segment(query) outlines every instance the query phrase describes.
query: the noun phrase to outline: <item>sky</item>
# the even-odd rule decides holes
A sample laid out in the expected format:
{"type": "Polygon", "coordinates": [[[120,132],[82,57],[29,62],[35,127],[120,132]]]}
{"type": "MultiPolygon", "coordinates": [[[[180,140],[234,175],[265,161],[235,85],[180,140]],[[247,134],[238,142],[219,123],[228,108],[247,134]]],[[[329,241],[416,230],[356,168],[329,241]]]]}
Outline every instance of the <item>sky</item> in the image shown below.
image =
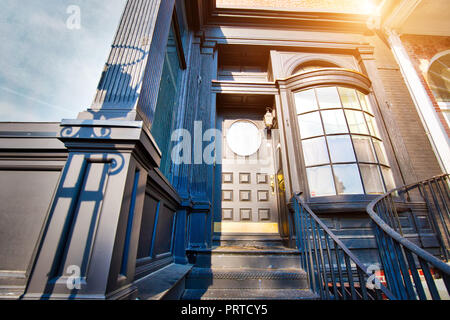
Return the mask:
{"type": "Polygon", "coordinates": [[[79,112],[87,109],[91,104],[119,22],[126,0],[0,0],[0,121],[47,122],[57,122],[63,119],[75,119],[79,112]]]}

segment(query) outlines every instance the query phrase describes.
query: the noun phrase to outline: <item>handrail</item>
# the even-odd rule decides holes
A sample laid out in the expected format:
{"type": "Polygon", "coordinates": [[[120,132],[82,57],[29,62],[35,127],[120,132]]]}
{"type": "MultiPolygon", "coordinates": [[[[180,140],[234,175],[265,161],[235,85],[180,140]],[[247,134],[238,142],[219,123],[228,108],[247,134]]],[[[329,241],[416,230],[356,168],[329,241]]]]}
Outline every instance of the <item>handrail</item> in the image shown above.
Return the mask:
{"type": "Polygon", "coordinates": [[[301,264],[303,269],[307,271],[310,288],[323,299],[348,300],[369,300],[396,299],[395,295],[388,289],[372,274],[366,268],[360,261],[345,245],[322,221],[301,198],[299,194],[292,198],[297,246],[301,254],[301,264]]]}
{"type": "Polygon", "coordinates": [[[395,199],[406,194],[410,201],[410,193],[416,189],[425,202],[428,210],[430,220],[442,248],[444,257],[448,259],[447,249],[444,242],[444,236],[448,236],[448,219],[450,203],[448,179],[450,175],[441,175],[418,183],[400,187],[378,197],[368,205],[367,211],[374,224],[374,229],[379,251],[380,258],[384,269],[388,288],[394,293],[397,299],[425,300],[430,297],[434,300],[439,300],[446,297],[443,287],[439,293],[437,282],[442,279],[449,295],[450,293],[450,266],[405,238],[399,232],[403,233],[401,226],[395,199]],[[422,269],[425,281],[421,280],[418,268],[419,264],[422,269]],[[428,297],[424,289],[425,282],[428,289],[428,297]],[[441,225],[436,218],[436,213],[438,213],[441,225]],[[444,229],[444,235],[439,230],[444,229]],[[433,278],[432,269],[436,275],[433,278]]]}

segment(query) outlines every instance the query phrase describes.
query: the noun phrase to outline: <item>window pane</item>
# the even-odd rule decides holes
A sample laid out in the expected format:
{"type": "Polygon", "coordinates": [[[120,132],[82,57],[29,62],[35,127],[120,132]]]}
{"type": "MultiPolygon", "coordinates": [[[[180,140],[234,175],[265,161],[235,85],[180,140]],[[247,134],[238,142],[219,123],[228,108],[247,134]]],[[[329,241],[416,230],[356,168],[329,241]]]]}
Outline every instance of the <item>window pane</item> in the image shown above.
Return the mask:
{"type": "Polygon", "coordinates": [[[371,139],[372,138],[367,137],[357,136],[353,136],[353,141],[357,157],[360,162],[368,162],[377,163],[372,144],[371,139]]]}
{"type": "Polygon", "coordinates": [[[297,112],[298,114],[316,110],[318,109],[317,100],[315,94],[314,89],[313,89],[305,91],[299,92],[295,94],[295,100],[297,112]]]}
{"type": "Polygon", "coordinates": [[[380,138],[380,134],[378,128],[375,118],[366,114],[365,115],[369,129],[371,135],[376,137],[379,138],[380,138]]]}
{"type": "Polygon", "coordinates": [[[335,181],[338,192],[338,194],[364,194],[364,193],[358,167],[356,164],[351,164],[347,165],[337,165],[333,166],[334,171],[335,175],[335,181]]]}
{"type": "Polygon", "coordinates": [[[339,96],[336,87],[327,87],[325,88],[317,88],[316,90],[319,102],[320,107],[321,109],[328,108],[341,108],[341,104],[339,96]]]}
{"type": "Polygon", "coordinates": [[[177,111],[179,113],[179,107],[177,103],[177,98],[180,93],[182,86],[181,82],[183,71],[180,66],[180,62],[177,50],[177,39],[173,23],[172,22],[169,32],[169,36],[165,52],[164,64],[163,64],[159,91],[155,110],[149,114],[149,119],[151,123],[151,133],[162,153],[162,157],[160,167],[161,172],[167,177],[170,177],[171,159],[171,137],[172,129],[175,124],[177,111]]]}
{"type": "Polygon", "coordinates": [[[328,143],[330,150],[331,160],[333,163],[342,162],[355,162],[356,160],[351,140],[349,135],[342,136],[333,136],[327,137],[328,143]]]}
{"type": "Polygon", "coordinates": [[[307,173],[310,191],[312,197],[325,196],[332,196],[336,195],[331,168],[330,166],[323,166],[321,167],[307,168],[307,173]]]}
{"type": "Polygon", "coordinates": [[[384,192],[383,182],[382,181],[379,167],[376,165],[367,165],[363,164],[361,165],[360,166],[361,172],[364,183],[365,189],[367,194],[383,194],[384,192]]]}
{"type": "Polygon", "coordinates": [[[383,143],[378,140],[374,139],[373,140],[375,149],[379,162],[380,163],[385,165],[389,165],[389,164],[385,148],[384,147],[383,143]]]}
{"type": "Polygon", "coordinates": [[[322,111],[322,118],[323,120],[326,133],[327,134],[348,133],[348,129],[343,110],[339,110],[332,110],[322,111]]]}
{"type": "Polygon", "coordinates": [[[300,131],[302,139],[308,138],[310,137],[323,135],[323,130],[319,112],[315,112],[309,114],[298,116],[300,131]]]}
{"type": "Polygon", "coordinates": [[[262,141],[261,133],[256,125],[250,122],[246,121],[238,121],[233,124],[228,130],[226,138],[229,148],[235,153],[240,156],[249,156],[255,154],[260,148],[262,141]]]}
{"type": "Polygon", "coordinates": [[[373,111],[371,106],[368,100],[367,96],[362,93],[358,91],[357,92],[358,96],[363,110],[365,111],[373,114],[373,111]]]}
{"type": "Polygon", "coordinates": [[[348,108],[361,109],[361,108],[356,92],[356,90],[347,88],[338,88],[344,108],[348,108]]]}
{"type": "Polygon", "coordinates": [[[346,110],[345,113],[346,114],[350,130],[352,133],[369,134],[366,124],[363,112],[348,110],[346,110]]]}
{"type": "Polygon", "coordinates": [[[382,167],[382,172],[384,180],[386,185],[386,189],[389,191],[390,191],[396,188],[395,185],[394,179],[392,174],[392,170],[390,168],[382,167]]]}
{"type": "Polygon", "coordinates": [[[325,138],[321,137],[322,138],[317,138],[306,140],[302,142],[305,161],[306,166],[311,166],[323,164],[327,164],[330,162],[327,148],[325,138]]]}

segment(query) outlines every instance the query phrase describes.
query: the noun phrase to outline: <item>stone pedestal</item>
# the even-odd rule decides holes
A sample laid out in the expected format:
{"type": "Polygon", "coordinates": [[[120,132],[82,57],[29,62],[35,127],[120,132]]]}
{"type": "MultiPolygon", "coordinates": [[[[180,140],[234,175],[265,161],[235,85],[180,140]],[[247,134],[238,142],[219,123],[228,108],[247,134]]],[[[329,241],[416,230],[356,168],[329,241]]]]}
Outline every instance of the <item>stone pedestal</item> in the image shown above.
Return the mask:
{"type": "Polygon", "coordinates": [[[75,120],[62,122],[60,136],[69,152],[68,160],[62,173],[44,230],[24,299],[92,299],[125,298],[132,297],[135,290],[132,285],[135,276],[136,260],[147,181],[149,171],[158,167],[161,155],[151,137],[142,126],[142,122],[128,121],[90,121],[75,120]]]}

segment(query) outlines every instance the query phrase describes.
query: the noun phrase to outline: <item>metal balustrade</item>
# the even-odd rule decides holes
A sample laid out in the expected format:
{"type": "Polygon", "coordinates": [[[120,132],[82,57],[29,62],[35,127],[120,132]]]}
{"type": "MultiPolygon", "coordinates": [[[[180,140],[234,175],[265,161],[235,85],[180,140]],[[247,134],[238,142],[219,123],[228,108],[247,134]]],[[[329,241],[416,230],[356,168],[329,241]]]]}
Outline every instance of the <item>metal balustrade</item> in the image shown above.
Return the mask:
{"type": "Polygon", "coordinates": [[[370,274],[366,268],[358,259],[326,225],[322,221],[298,195],[293,198],[292,202],[294,211],[294,220],[296,235],[297,246],[301,254],[301,263],[302,267],[308,274],[308,278],[311,289],[323,299],[332,300],[372,300],[393,299],[397,298],[382,284],[381,284],[374,274],[370,274]]]}
{"type": "Polygon", "coordinates": [[[439,243],[441,252],[441,258],[448,261],[449,228],[449,210],[450,204],[449,175],[442,175],[428,180],[396,189],[372,201],[366,209],[373,222],[379,253],[386,279],[387,286],[397,299],[410,300],[426,300],[430,298],[434,300],[449,299],[450,289],[450,266],[436,257],[416,245],[404,237],[399,214],[399,207],[415,202],[425,203],[430,221],[439,243]]]}

